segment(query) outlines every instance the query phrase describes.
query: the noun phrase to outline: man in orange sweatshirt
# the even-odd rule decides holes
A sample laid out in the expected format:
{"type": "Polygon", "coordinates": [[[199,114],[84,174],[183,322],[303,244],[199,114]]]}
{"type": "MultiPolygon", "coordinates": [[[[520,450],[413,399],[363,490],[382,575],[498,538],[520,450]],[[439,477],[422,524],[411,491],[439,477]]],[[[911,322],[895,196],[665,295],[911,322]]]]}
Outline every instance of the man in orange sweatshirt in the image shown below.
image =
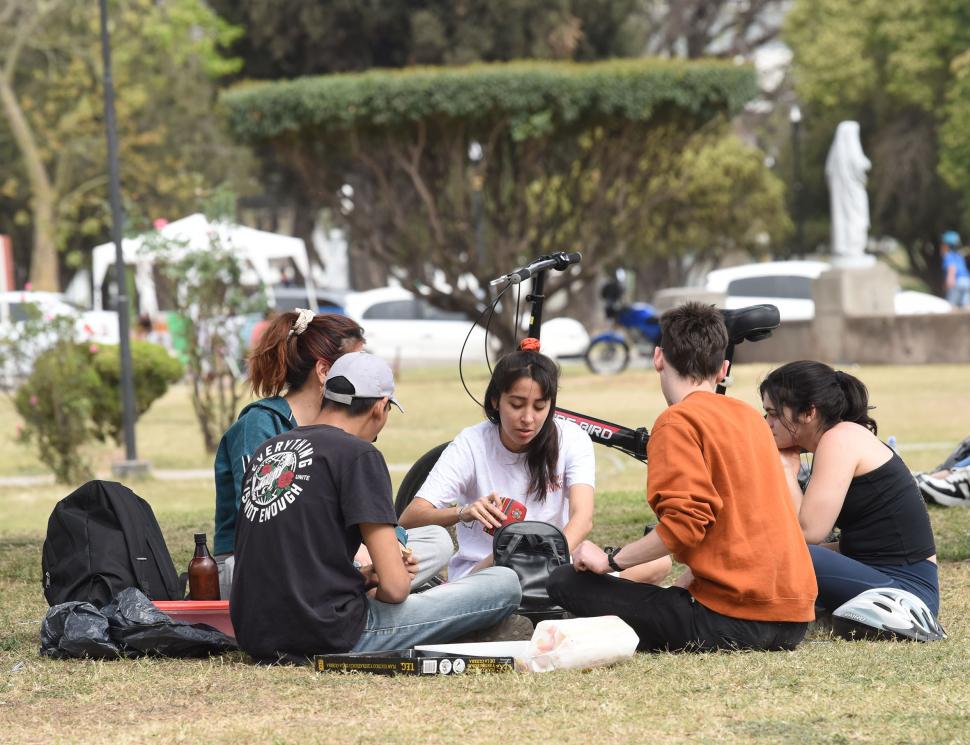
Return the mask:
{"type": "Polygon", "coordinates": [[[715,393],[716,384],[728,373],[725,355],[728,339],[723,319],[714,307],[692,302],[665,313],[661,320],[662,346],[655,349],[654,360],[669,407],[656,420],[648,444],[647,500],[659,520],[655,530],[623,547],[602,549],[587,540],[575,549],[572,566],[561,567],[552,574],[548,588],[550,597],[577,616],[618,615],[638,632],[641,650],[792,649],[802,640],[813,617],[817,588],[811,560],[791,501],[772,435],[762,416],[747,403],[715,393]],[[673,587],[664,588],[609,575],[670,555],[689,568],[673,587]]]}

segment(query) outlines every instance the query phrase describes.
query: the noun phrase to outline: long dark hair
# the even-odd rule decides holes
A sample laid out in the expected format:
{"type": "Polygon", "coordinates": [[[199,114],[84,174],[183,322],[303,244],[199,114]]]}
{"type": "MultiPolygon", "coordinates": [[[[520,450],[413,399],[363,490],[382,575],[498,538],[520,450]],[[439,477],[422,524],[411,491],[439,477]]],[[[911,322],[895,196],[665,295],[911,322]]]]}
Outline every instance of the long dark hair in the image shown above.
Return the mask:
{"type": "Polygon", "coordinates": [[[528,378],[536,382],[543,392],[543,399],[549,401],[549,413],[543,425],[526,449],[526,460],[530,474],[529,491],[541,504],[545,500],[548,490],[560,486],[557,471],[559,455],[559,439],[553,413],[556,405],[559,373],[559,368],[550,358],[535,351],[515,351],[502,358],[494,369],[485,394],[484,408],[487,419],[500,427],[498,404],[501,394],[509,391],[519,379],[528,378]]]}
{"type": "Polygon", "coordinates": [[[869,416],[868,391],[865,385],[857,378],[820,362],[803,360],[789,363],[771,372],[760,385],[759,392],[773,403],[780,416],[782,407],[788,407],[794,416],[806,413],[814,406],[819,417],[823,432],[840,422],[845,421],[857,423],[869,429],[873,434],[877,434],[877,423],[869,416]]]}
{"type": "Polygon", "coordinates": [[[332,365],[335,360],[352,347],[364,341],[363,329],[349,317],[331,313],[315,315],[301,334],[291,333],[299,316],[296,311],[288,311],[281,314],[272,321],[248,356],[250,383],[254,394],[261,397],[270,397],[301,388],[319,360],[323,360],[332,365]]]}

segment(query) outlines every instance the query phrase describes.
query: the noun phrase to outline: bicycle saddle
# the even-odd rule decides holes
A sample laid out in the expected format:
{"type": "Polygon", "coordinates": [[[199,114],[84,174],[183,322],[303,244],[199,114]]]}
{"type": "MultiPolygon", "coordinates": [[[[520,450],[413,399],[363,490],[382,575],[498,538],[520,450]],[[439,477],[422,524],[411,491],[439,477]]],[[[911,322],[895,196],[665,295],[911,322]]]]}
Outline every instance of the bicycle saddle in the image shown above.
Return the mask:
{"type": "Polygon", "coordinates": [[[780,325],[779,311],[776,306],[769,304],[759,304],[738,309],[730,310],[724,309],[720,311],[723,317],[727,328],[730,344],[739,344],[744,341],[758,341],[771,335],[771,331],[780,325]]]}

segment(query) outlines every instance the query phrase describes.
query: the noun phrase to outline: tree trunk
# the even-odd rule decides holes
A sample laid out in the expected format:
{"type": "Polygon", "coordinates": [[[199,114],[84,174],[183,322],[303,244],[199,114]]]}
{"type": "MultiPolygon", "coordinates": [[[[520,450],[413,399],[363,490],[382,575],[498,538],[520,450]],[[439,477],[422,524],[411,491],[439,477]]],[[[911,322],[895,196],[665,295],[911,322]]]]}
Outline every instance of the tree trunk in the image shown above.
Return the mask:
{"type": "Polygon", "coordinates": [[[57,251],[55,240],[56,203],[57,198],[31,130],[8,79],[0,76],[0,102],[14,138],[23,159],[31,189],[34,212],[34,237],[31,261],[30,279],[34,290],[59,291],[57,251]]]}
{"type": "Polygon", "coordinates": [[[34,290],[59,291],[58,253],[55,241],[55,200],[53,191],[44,189],[34,189],[34,237],[30,273],[30,282],[34,290]]]}

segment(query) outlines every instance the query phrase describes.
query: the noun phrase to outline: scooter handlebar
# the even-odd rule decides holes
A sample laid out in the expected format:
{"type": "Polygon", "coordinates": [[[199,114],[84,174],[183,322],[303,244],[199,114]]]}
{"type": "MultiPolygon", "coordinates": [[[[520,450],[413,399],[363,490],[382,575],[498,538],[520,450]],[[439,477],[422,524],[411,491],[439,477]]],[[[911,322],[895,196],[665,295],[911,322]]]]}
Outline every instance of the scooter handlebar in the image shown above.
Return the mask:
{"type": "Polygon", "coordinates": [[[560,252],[548,256],[542,257],[525,266],[491,281],[489,286],[494,286],[506,282],[517,284],[539,272],[552,268],[562,272],[571,265],[580,263],[582,256],[580,252],[568,253],[560,252]]]}

